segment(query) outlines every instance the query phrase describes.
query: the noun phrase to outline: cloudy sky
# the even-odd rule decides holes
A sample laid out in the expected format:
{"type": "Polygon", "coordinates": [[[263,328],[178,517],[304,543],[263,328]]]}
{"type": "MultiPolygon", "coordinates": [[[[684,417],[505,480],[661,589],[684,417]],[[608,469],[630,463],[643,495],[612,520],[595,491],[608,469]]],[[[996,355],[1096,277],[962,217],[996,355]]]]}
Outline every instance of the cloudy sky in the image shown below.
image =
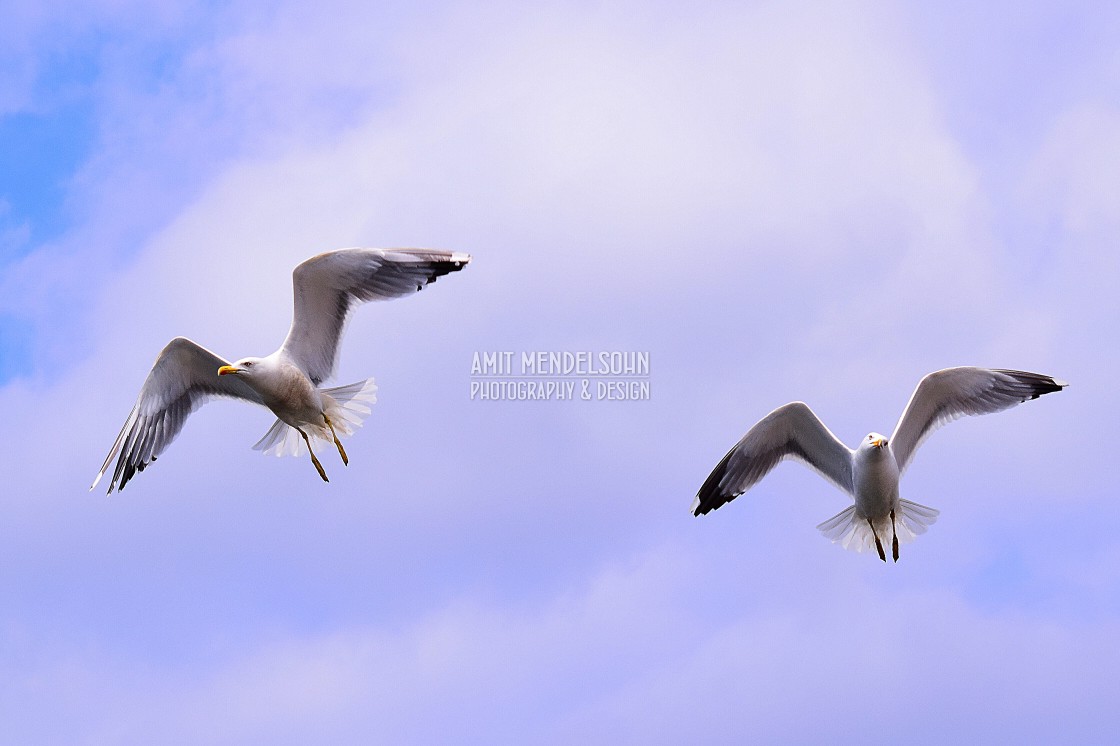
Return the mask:
{"type": "Polygon", "coordinates": [[[0,30],[0,718],[10,742],[123,743],[707,743],[759,741],[1108,742],[1120,738],[1120,545],[1113,448],[1120,393],[1111,379],[1120,314],[1120,13],[1112,3],[703,3],[349,3],[156,3],[98,0],[66,8],[6,0],[0,30]],[[360,308],[345,338],[338,383],[376,376],[380,398],[368,423],[348,444],[349,468],[326,452],[327,485],[305,459],[266,459],[249,448],[273,421],[268,412],[227,401],[204,406],[160,461],[112,497],[86,491],[162,345],[183,334],[232,359],[275,350],[290,324],[290,269],[315,252],[351,245],[439,247],[472,253],[473,264],[415,297],[360,308]],[[745,497],[701,519],[686,510],[709,470],[750,425],[779,404],[804,399],[847,444],[893,425],[922,374],[961,363],[1035,370],[1069,380],[1070,389],[1002,414],[954,423],[926,443],[903,482],[903,496],[941,509],[941,519],[892,565],[830,545],[813,527],[846,507],[846,498],[802,465],[784,463],[745,497]],[[509,350],[649,352],[649,401],[483,402],[469,398],[473,353],[509,350]]]}

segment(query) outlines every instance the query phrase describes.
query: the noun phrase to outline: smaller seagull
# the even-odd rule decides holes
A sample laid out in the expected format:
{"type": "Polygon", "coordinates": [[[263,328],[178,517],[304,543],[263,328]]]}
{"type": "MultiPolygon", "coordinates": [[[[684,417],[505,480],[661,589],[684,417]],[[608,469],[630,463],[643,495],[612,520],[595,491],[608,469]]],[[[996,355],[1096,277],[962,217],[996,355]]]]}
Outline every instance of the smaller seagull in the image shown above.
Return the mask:
{"type": "Polygon", "coordinates": [[[930,373],[919,382],[890,439],[872,431],[854,451],[845,446],[802,401],[781,406],[754,425],[715,468],[700,489],[690,511],[697,516],[714,510],[748,490],[784,459],[793,458],[802,461],[852,497],[854,504],[816,527],[828,538],[858,552],[874,547],[885,563],[884,539],[890,537],[894,562],[899,558],[899,542],[912,540],[936,520],[939,511],[899,497],[899,481],[921,443],[938,427],[963,416],[994,413],[1067,387],[1065,382],[1040,374],[1010,370],[958,367],[930,373]]]}
{"type": "Polygon", "coordinates": [[[335,372],[344,325],[353,309],[362,302],[395,298],[417,292],[439,277],[462,269],[471,259],[470,254],[424,249],[390,249],[352,248],[322,253],[303,262],[293,270],[294,314],[292,326],[282,346],[267,357],[245,357],[233,364],[186,338],[176,337],[162,350],[143,385],[136,402],[90,489],[94,489],[119,453],[108,491],[123,489],[130,479],[157,459],[180,432],[188,416],[211,397],[220,396],[244,400],[270,409],[279,418],[253,448],[281,455],[299,455],[305,445],[322,480],[330,481],[311,447],[311,436],[336,447],[345,465],[349,461],[340,439],[354,433],[376,400],[374,378],[335,388],[319,388],[335,372]]]}

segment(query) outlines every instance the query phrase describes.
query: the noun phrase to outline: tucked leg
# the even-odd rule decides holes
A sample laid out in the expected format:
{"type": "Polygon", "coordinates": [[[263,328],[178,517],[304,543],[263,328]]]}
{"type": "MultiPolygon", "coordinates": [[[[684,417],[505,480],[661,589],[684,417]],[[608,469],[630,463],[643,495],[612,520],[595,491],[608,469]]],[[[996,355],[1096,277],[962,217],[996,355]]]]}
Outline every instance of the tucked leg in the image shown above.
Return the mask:
{"type": "Polygon", "coordinates": [[[343,461],[344,465],[348,465],[348,458],[343,446],[334,430],[333,425],[326,413],[323,413],[324,419],[333,436],[334,442],[338,450],[343,461]]]}
{"type": "Polygon", "coordinates": [[[892,550],[893,560],[897,563],[899,556],[899,542],[897,532],[895,512],[893,508],[890,513],[892,524],[892,550]]]}
{"type": "Polygon", "coordinates": [[[872,531],[879,556],[882,561],[886,562],[886,556],[881,542],[874,527],[872,520],[869,517],[867,520],[868,524],[872,531]]]}
{"type": "Polygon", "coordinates": [[[305,441],[307,445],[311,459],[319,474],[324,481],[329,482],[329,480],[321,464],[314,453],[307,435],[302,429],[297,429],[305,441]]]}

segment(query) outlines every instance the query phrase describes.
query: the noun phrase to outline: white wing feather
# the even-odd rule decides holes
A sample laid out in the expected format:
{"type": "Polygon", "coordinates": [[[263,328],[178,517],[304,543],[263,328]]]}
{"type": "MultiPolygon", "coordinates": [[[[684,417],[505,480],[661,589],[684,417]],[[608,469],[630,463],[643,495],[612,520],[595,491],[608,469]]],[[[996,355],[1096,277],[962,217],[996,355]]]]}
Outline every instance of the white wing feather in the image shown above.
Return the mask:
{"type": "Polygon", "coordinates": [[[852,462],[853,452],[831,433],[807,405],[801,402],[794,402],[776,409],[752,427],[740,441],[715,468],[700,489],[691,509],[693,515],[705,514],[740,495],[759,481],[782,460],[792,458],[802,461],[848,494],[853,492],[852,462]]]}
{"type": "Polygon", "coordinates": [[[461,269],[471,260],[469,254],[423,249],[374,249],[352,248],[323,253],[297,265],[293,273],[294,307],[293,324],[281,349],[317,385],[332,376],[337,362],[341,337],[350,312],[361,302],[394,298],[417,292],[441,276],[461,269]]]}
{"type": "Polygon", "coordinates": [[[218,376],[217,369],[229,362],[184,337],[176,337],[162,350],[142,387],[136,402],[90,489],[97,486],[115,456],[119,455],[107,493],[123,488],[137,471],[143,471],[150,462],[154,461],[179,434],[188,416],[203,403],[216,395],[242,399],[262,405],[260,397],[246,384],[235,376],[218,376]]]}
{"type": "Polygon", "coordinates": [[[918,447],[939,427],[963,416],[995,413],[1051,392],[1059,391],[1069,384],[1045,375],[1021,371],[967,367],[959,367],[941,370],[927,375],[919,382],[890,439],[889,444],[897,463],[900,475],[905,471],[918,447]]]}

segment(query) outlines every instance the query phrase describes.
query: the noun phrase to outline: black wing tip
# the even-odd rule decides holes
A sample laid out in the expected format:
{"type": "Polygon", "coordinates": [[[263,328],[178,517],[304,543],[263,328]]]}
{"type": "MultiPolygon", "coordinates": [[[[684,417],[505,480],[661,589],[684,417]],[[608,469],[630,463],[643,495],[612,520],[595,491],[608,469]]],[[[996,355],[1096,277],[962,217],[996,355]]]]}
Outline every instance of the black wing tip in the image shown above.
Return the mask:
{"type": "Polygon", "coordinates": [[[704,515],[718,508],[724,502],[718,492],[718,485],[724,470],[724,462],[721,462],[711,473],[699,489],[690,510],[694,516],[704,515]]]}
{"type": "Polygon", "coordinates": [[[693,516],[705,515],[734,499],[738,494],[728,494],[720,490],[720,484],[727,470],[727,464],[733,451],[728,453],[712,471],[700,488],[690,509],[693,516]]]}
{"type": "Polygon", "coordinates": [[[1029,394],[1023,401],[1036,399],[1043,395],[1060,391],[1069,386],[1068,382],[1046,375],[1025,371],[1006,369],[996,369],[996,372],[1012,377],[1019,383],[1030,387],[1029,394]]]}
{"type": "Polygon", "coordinates": [[[690,509],[691,514],[695,517],[707,514],[718,509],[729,502],[735,499],[741,493],[731,494],[726,494],[715,491],[705,492],[703,488],[698,493],[690,509]]]}
{"type": "Polygon", "coordinates": [[[460,271],[469,264],[471,257],[465,254],[460,256],[458,255],[446,260],[441,260],[436,263],[436,276],[441,276],[455,272],[460,271]]]}
{"type": "Polygon", "coordinates": [[[706,515],[713,507],[708,502],[707,496],[704,495],[704,491],[702,488],[697,494],[692,504],[689,509],[690,513],[695,517],[702,515],[706,515]]]}
{"type": "Polygon", "coordinates": [[[424,283],[417,283],[417,291],[421,290],[428,284],[434,283],[438,278],[447,275],[451,273],[460,271],[469,263],[471,259],[470,255],[465,254],[461,255],[455,255],[450,259],[433,261],[430,271],[424,283]]]}
{"type": "Polygon", "coordinates": [[[708,499],[700,494],[698,494],[690,508],[691,515],[695,517],[706,515],[713,510],[717,509],[720,506],[709,503],[708,499]]]}
{"type": "Polygon", "coordinates": [[[137,473],[142,472],[152,463],[157,459],[152,456],[148,462],[138,463],[125,462],[123,466],[119,469],[119,474],[114,475],[114,479],[110,483],[109,489],[107,494],[111,494],[115,491],[122,492],[127,484],[137,473]]]}

